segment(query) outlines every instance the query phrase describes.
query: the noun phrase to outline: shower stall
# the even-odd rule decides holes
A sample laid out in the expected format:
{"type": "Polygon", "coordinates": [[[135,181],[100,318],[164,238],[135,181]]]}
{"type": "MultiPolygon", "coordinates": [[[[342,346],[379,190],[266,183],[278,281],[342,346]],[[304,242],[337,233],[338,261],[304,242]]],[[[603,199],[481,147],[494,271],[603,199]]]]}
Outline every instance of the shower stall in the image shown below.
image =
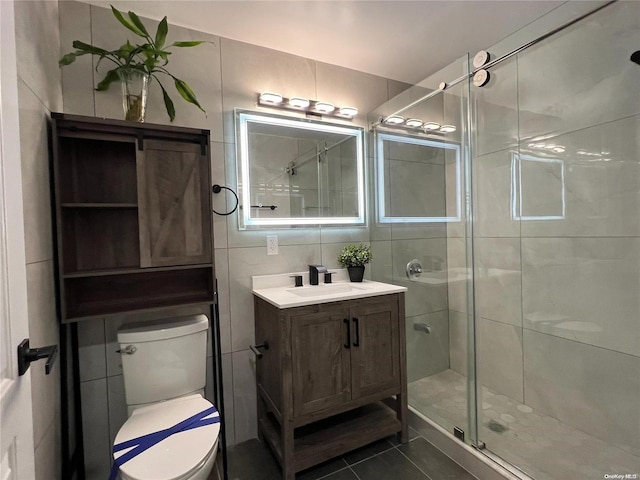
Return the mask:
{"type": "Polygon", "coordinates": [[[472,447],[487,463],[498,462],[518,476],[545,480],[570,479],[640,478],[640,66],[629,59],[640,47],[640,8],[636,2],[568,2],[488,50],[491,56],[467,55],[371,112],[371,198],[376,207],[371,224],[371,240],[375,261],[373,279],[407,286],[406,304],[409,405],[414,415],[472,447]]]}

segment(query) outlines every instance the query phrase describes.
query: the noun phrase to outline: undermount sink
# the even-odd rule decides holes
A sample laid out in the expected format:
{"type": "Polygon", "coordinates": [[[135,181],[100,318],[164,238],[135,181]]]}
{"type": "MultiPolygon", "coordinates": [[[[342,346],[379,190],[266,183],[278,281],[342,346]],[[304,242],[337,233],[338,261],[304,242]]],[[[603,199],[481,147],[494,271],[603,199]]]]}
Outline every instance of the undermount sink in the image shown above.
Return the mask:
{"type": "Polygon", "coordinates": [[[287,292],[303,297],[320,297],[333,294],[367,290],[367,287],[361,286],[356,286],[350,283],[336,283],[334,284],[324,284],[316,286],[312,286],[298,287],[287,289],[287,292]]]}

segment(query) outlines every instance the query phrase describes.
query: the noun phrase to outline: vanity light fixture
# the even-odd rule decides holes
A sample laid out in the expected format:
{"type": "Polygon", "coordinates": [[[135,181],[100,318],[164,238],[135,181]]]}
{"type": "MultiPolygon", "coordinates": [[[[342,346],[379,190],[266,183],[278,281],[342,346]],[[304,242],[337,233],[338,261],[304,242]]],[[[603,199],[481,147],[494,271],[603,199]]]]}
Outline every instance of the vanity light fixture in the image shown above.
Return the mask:
{"type": "Polygon", "coordinates": [[[309,107],[310,103],[311,102],[307,99],[302,98],[298,97],[294,97],[290,99],[289,98],[288,104],[293,107],[295,108],[299,108],[303,109],[309,107]]]}
{"type": "Polygon", "coordinates": [[[260,94],[260,101],[263,102],[276,104],[280,104],[281,103],[283,99],[282,95],[276,93],[268,92],[264,92],[260,94]]]}
{"type": "Polygon", "coordinates": [[[351,106],[338,107],[328,102],[308,99],[300,97],[296,97],[286,98],[279,94],[271,92],[263,92],[258,94],[258,100],[257,104],[260,106],[307,113],[309,115],[316,116],[325,115],[332,116],[348,120],[352,120],[354,116],[358,114],[358,108],[351,106]]]}
{"type": "Polygon", "coordinates": [[[412,128],[418,128],[422,126],[424,124],[423,123],[420,119],[410,118],[412,119],[408,119],[405,121],[405,125],[412,128]]]}
{"type": "Polygon", "coordinates": [[[415,130],[421,130],[425,133],[432,134],[446,134],[457,131],[457,127],[453,125],[440,125],[439,123],[430,121],[424,123],[421,119],[415,118],[410,118],[406,119],[399,115],[394,114],[382,119],[381,117],[380,122],[397,128],[415,130]]]}

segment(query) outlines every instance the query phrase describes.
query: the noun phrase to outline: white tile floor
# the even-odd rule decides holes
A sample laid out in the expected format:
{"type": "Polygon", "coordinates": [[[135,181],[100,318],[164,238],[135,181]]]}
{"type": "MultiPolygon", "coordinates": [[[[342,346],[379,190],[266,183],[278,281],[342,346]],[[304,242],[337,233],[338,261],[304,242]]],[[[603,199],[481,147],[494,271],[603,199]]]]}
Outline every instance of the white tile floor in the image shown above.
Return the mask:
{"type": "MultiPolygon", "coordinates": [[[[484,441],[488,450],[524,471],[537,480],[584,479],[604,479],[606,474],[637,475],[628,477],[640,479],[640,451],[628,445],[618,445],[604,441],[572,427],[503,395],[497,394],[483,387],[479,431],[480,440],[484,441]]],[[[467,414],[466,378],[450,369],[409,384],[409,404],[451,432],[456,425],[466,430],[467,414]]]]}

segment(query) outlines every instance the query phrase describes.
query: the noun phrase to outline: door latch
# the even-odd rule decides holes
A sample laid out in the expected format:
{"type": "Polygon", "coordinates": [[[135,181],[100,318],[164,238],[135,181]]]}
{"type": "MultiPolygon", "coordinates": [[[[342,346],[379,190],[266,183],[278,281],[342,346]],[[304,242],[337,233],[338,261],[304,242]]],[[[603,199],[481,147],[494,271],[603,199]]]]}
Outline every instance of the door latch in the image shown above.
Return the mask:
{"type": "Polygon", "coordinates": [[[18,358],[18,372],[19,376],[24,375],[32,362],[43,359],[47,360],[45,364],[45,373],[49,375],[57,355],[57,345],[53,345],[39,348],[30,348],[29,343],[29,339],[25,339],[17,346],[18,358]]]}

